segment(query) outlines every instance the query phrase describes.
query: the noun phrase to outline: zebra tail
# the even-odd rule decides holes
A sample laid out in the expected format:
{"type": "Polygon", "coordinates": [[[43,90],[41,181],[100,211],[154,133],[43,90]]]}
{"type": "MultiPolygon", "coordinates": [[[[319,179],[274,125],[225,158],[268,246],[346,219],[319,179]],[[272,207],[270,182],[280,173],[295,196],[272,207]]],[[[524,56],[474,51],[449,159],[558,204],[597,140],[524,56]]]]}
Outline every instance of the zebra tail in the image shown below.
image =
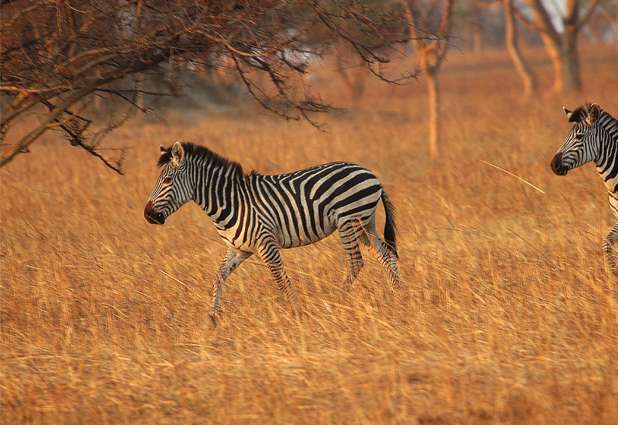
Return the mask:
{"type": "Polygon", "coordinates": [[[399,258],[396,247],[396,226],[394,214],[395,214],[395,210],[393,205],[389,198],[384,190],[382,190],[381,198],[382,200],[386,216],[384,231],[384,237],[386,242],[388,246],[398,259],[399,258]]]}

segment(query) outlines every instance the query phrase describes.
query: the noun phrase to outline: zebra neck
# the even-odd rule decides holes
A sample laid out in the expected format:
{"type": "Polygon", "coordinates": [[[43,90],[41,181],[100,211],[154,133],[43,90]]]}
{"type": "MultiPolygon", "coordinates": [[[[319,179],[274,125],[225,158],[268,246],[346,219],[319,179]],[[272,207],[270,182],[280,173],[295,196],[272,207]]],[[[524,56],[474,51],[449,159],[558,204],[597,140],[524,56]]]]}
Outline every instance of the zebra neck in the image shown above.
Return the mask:
{"type": "Polygon", "coordinates": [[[599,156],[595,161],[598,172],[603,179],[609,193],[610,204],[614,213],[618,214],[618,121],[606,112],[602,112],[598,120],[596,137],[598,137],[600,146],[599,149],[599,156]]]}
{"type": "Polygon", "coordinates": [[[193,200],[200,206],[213,221],[217,227],[227,227],[234,215],[237,208],[237,204],[245,198],[246,188],[243,175],[235,167],[206,164],[196,169],[197,179],[197,184],[193,200]]]}

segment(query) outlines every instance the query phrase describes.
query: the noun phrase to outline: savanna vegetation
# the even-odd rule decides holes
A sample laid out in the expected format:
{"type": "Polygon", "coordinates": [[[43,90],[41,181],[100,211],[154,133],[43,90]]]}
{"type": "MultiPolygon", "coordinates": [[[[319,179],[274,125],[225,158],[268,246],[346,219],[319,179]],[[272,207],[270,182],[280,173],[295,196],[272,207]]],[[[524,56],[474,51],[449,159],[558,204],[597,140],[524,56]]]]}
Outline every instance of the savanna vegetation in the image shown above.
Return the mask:
{"type": "MultiPolygon", "coordinates": [[[[611,221],[604,187],[591,166],[562,178],[552,175],[548,164],[569,128],[560,106],[592,100],[618,116],[618,56],[614,45],[582,53],[583,94],[568,97],[536,96],[528,101],[520,100],[520,84],[504,52],[452,54],[442,69],[443,145],[436,161],[428,158],[424,80],[397,87],[367,83],[361,96],[353,99],[329,64],[322,67],[313,84],[351,108],[328,116],[324,133],[304,122],[284,122],[253,108],[199,112],[182,109],[156,119],[134,120],[117,130],[107,142],[126,147],[125,176],[117,175],[52,133],[0,171],[0,422],[8,424],[150,423],[291,424],[613,424],[618,416],[618,284],[608,271],[599,245],[611,221]],[[389,288],[380,265],[371,259],[350,293],[341,291],[345,264],[336,236],[314,246],[283,252],[287,268],[298,289],[304,314],[297,317],[279,296],[265,268],[256,260],[247,261],[226,283],[223,321],[214,329],[208,317],[214,273],[225,249],[205,215],[196,206],[186,206],[161,227],[149,226],[142,217],[143,206],[157,173],[158,146],[178,139],[202,144],[261,173],[277,173],[331,160],[354,161],[371,168],[380,176],[398,211],[400,267],[407,286],[398,292],[389,288]],[[491,166],[505,168],[537,188],[491,166]]],[[[527,52],[543,88],[551,85],[552,69],[541,50],[527,52]]]]}

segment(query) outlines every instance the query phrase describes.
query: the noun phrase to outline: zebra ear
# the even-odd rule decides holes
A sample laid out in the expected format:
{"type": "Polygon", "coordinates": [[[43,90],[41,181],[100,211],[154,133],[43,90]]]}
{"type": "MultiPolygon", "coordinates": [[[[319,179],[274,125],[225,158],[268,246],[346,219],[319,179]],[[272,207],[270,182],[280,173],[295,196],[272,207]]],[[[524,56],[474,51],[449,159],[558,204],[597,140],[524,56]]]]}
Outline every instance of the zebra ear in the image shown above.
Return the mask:
{"type": "Polygon", "coordinates": [[[565,107],[564,105],[562,108],[566,115],[568,120],[570,121],[570,119],[572,115],[573,112],[565,107]]]}
{"type": "Polygon", "coordinates": [[[175,142],[172,148],[172,157],[171,161],[173,165],[177,167],[181,165],[182,161],[184,160],[185,152],[183,147],[181,143],[179,142],[175,142]]]}
{"type": "Polygon", "coordinates": [[[591,125],[593,125],[599,117],[601,110],[600,112],[600,107],[596,104],[589,104],[587,109],[587,113],[585,119],[586,124],[591,125]]]}
{"type": "Polygon", "coordinates": [[[160,154],[164,154],[167,150],[164,146],[165,145],[160,145],[160,154]]]}
{"type": "Polygon", "coordinates": [[[568,120],[570,122],[577,123],[581,122],[585,119],[587,115],[587,111],[585,107],[581,106],[579,107],[573,111],[569,111],[567,114],[568,120]]]}

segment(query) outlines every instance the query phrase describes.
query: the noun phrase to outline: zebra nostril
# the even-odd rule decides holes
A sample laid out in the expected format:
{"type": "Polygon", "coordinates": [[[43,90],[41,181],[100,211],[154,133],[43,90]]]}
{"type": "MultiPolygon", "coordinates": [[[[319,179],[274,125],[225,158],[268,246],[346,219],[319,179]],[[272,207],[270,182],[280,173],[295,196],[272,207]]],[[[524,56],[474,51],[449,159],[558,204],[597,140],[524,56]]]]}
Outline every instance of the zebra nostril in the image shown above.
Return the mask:
{"type": "Polygon", "coordinates": [[[165,223],[165,218],[163,214],[164,213],[156,213],[154,214],[155,224],[161,224],[161,225],[165,223]]]}
{"type": "Polygon", "coordinates": [[[144,209],[144,217],[148,223],[155,224],[164,224],[165,220],[163,213],[153,211],[152,201],[148,201],[144,209]]]}

